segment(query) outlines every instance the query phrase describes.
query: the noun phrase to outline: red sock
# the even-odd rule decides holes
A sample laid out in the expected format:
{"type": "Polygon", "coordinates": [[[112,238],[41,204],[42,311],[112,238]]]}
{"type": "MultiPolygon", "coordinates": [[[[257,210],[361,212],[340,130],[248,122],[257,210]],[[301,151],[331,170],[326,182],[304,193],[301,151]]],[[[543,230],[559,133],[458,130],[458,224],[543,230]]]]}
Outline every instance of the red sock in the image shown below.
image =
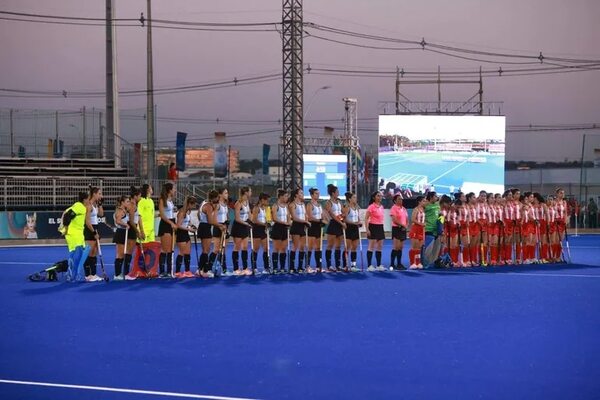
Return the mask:
{"type": "Polygon", "coordinates": [[[512,260],[512,246],[509,244],[505,244],[504,247],[504,259],[507,260],[507,261],[512,260]]]}
{"type": "Polygon", "coordinates": [[[470,262],[469,249],[468,247],[463,247],[462,253],[463,259],[463,263],[465,263],[470,262]]]}
{"type": "Polygon", "coordinates": [[[472,263],[476,263],[478,259],[478,252],[479,246],[475,246],[470,248],[470,258],[472,263]]]}
{"type": "Polygon", "coordinates": [[[421,252],[417,249],[410,249],[409,253],[410,265],[412,265],[416,264],[415,259],[417,254],[418,254],[421,252]]]}
{"type": "Polygon", "coordinates": [[[517,243],[516,246],[515,254],[517,262],[522,260],[522,247],[520,243],[517,243]]]}
{"type": "Polygon", "coordinates": [[[488,247],[487,245],[483,245],[483,249],[482,256],[483,258],[482,263],[487,263],[488,261],[488,247]]]}
{"type": "Polygon", "coordinates": [[[458,263],[458,259],[459,249],[457,248],[450,248],[449,250],[450,256],[454,264],[458,263]]]}
{"type": "Polygon", "coordinates": [[[542,244],[541,246],[540,255],[541,259],[548,259],[548,244],[542,244]]]}
{"type": "Polygon", "coordinates": [[[498,262],[498,247],[496,246],[492,246],[490,250],[490,255],[491,263],[493,264],[497,264],[498,262]]]}

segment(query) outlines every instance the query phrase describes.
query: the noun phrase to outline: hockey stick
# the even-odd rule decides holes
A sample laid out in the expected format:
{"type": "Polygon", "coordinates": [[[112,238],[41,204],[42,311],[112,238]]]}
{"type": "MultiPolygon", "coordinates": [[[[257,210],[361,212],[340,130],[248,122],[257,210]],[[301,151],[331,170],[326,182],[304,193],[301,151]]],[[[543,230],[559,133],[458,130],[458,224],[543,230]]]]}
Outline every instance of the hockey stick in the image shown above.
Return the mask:
{"type": "Polygon", "coordinates": [[[100,241],[97,237],[96,242],[97,240],[97,245],[98,255],[100,260],[100,264],[102,272],[102,277],[105,282],[109,282],[109,278],[106,273],[104,264],[103,259],[102,251],[100,241]]]}
{"type": "Polygon", "coordinates": [[[299,266],[303,271],[308,272],[309,267],[310,269],[309,251],[308,226],[305,225],[304,231],[305,233],[305,247],[304,252],[305,256],[304,261],[306,265],[306,269],[301,265],[299,266]]]}
{"type": "Polygon", "coordinates": [[[171,247],[171,272],[170,274],[171,278],[175,278],[175,254],[174,254],[176,238],[176,232],[177,232],[176,228],[172,228],[171,242],[172,240],[171,247]]]}
{"type": "Polygon", "coordinates": [[[220,246],[220,247],[212,266],[214,275],[217,276],[221,275],[222,271],[222,263],[223,255],[225,250],[226,242],[225,244],[226,236],[226,232],[224,229],[221,235],[220,246]]]}
{"type": "MultiPolygon", "coordinates": [[[[568,259],[565,261],[570,264],[572,263],[570,249],[568,238],[568,235],[566,226],[565,224],[564,238],[566,245],[567,251],[567,255],[568,259]]],[[[564,254],[563,257],[564,259],[564,254]]]]}

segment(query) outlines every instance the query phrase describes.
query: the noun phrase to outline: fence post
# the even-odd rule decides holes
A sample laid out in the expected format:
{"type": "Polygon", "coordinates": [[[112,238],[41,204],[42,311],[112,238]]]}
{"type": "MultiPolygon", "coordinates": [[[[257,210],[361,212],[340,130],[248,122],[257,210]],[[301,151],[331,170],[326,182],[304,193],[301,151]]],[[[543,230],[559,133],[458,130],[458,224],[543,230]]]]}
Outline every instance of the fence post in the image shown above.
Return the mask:
{"type": "Polygon", "coordinates": [[[57,198],[56,189],[56,178],[52,178],[53,184],[53,208],[56,209],[57,209],[57,205],[56,196],[57,198]]]}

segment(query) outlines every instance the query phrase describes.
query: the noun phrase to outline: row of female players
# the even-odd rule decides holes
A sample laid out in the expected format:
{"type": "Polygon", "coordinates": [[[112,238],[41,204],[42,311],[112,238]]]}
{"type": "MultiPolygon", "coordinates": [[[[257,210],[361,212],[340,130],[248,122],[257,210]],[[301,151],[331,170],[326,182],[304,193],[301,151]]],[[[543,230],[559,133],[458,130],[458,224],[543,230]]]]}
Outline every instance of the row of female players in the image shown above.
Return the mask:
{"type": "MultiPolygon", "coordinates": [[[[251,188],[245,187],[240,189],[239,197],[234,207],[234,219],[230,227],[228,206],[229,196],[227,189],[213,190],[208,193],[207,200],[198,205],[193,197],[186,198],[183,206],[177,213],[173,204],[174,188],[168,182],[161,192],[159,203],[160,221],[158,235],[161,241],[161,253],[159,259],[159,277],[191,277],[190,266],[191,241],[190,233],[194,233],[201,246],[197,275],[209,278],[216,274],[231,275],[252,275],[257,273],[258,255],[262,249],[263,273],[278,273],[358,271],[357,260],[357,249],[362,247],[359,230],[363,223],[360,219],[356,194],[347,192],[345,205],[340,201],[338,188],[333,185],[328,186],[329,200],[322,206],[318,188],[310,189],[310,202],[305,203],[303,190],[297,189],[290,193],[279,189],[275,203],[270,208],[271,196],[265,193],[259,194],[257,206],[250,208],[251,188]],[[230,235],[233,239],[232,260],[232,272],[227,266],[225,246],[230,235]],[[191,211],[198,208],[198,227],[191,225],[191,211]],[[175,242],[179,252],[173,271],[172,264],[175,242]],[[327,240],[327,247],[323,255],[323,240],[325,232],[327,240]],[[185,270],[181,271],[182,260],[185,270]],[[314,263],[310,265],[314,255],[314,263]]],[[[368,263],[371,264],[374,255],[378,266],[369,268],[384,270],[381,260],[381,248],[384,237],[382,196],[376,192],[366,215],[367,234],[369,238],[368,263]]],[[[405,228],[407,224],[407,214],[400,201],[402,223],[405,228]]],[[[401,249],[405,234],[397,246],[401,249]]],[[[400,265],[401,251],[396,259],[400,265]]]]}
{"type": "MultiPolygon", "coordinates": [[[[233,239],[232,262],[234,271],[229,271],[224,249],[229,235],[228,193],[226,189],[210,192],[198,210],[199,227],[191,226],[191,211],[199,207],[193,197],[186,198],[183,206],[177,213],[173,202],[174,186],[168,183],[163,186],[159,201],[161,253],[159,259],[160,277],[193,277],[190,268],[191,241],[190,233],[195,233],[201,244],[197,275],[211,278],[215,272],[227,275],[251,275],[256,273],[258,253],[262,249],[263,273],[277,273],[286,272],[324,272],[357,271],[357,250],[363,248],[359,230],[362,225],[356,195],[348,191],[345,205],[340,202],[338,187],[328,185],[329,200],[321,206],[319,189],[310,189],[310,201],[305,205],[303,190],[297,189],[290,193],[279,189],[274,205],[269,208],[270,194],[260,193],[256,207],[250,209],[251,188],[241,188],[236,204],[231,232],[233,239]],[[172,269],[175,242],[178,248],[178,256],[172,269]],[[323,232],[327,238],[327,245],[323,259],[323,232]],[[270,250],[270,238],[273,242],[272,254],[270,250]],[[315,268],[310,266],[313,255],[315,268]]],[[[390,269],[402,270],[402,248],[407,236],[411,239],[410,268],[422,268],[421,260],[422,248],[427,230],[427,209],[434,205],[436,223],[439,215],[443,216],[443,230],[445,249],[456,266],[492,265],[540,262],[559,262],[562,252],[562,242],[566,233],[567,207],[563,189],[557,189],[556,196],[549,196],[547,200],[537,193],[521,193],[515,188],[493,196],[483,191],[478,195],[458,193],[454,202],[446,195],[439,202],[439,214],[435,206],[438,200],[434,192],[417,199],[417,207],[413,210],[409,232],[408,214],[402,203],[402,196],[395,196],[391,211],[393,247],[390,256],[390,269]]],[[[155,235],[144,228],[136,206],[142,198],[148,198],[148,187],[144,187],[143,193],[139,190],[121,198],[115,216],[117,230],[113,241],[117,243],[116,276],[121,276],[119,264],[123,264],[126,278],[130,259],[125,243],[155,235]]],[[[364,224],[368,240],[367,261],[369,271],[386,270],[382,262],[382,245],[384,240],[382,195],[375,191],[366,212],[364,224]]]]}
{"type": "MultiPolygon", "coordinates": [[[[545,198],[538,193],[527,192],[522,193],[517,189],[510,189],[501,194],[489,194],[482,190],[477,197],[474,193],[457,193],[455,201],[443,197],[440,201],[440,213],[445,220],[444,229],[445,245],[454,265],[465,267],[474,266],[547,263],[564,261],[562,242],[566,239],[568,211],[564,190],[558,187],[555,195],[545,198]]],[[[413,212],[413,217],[420,222],[424,220],[425,211],[427,207],[428,198],[422,200],[413,212]]],[[[413,246],[416,258],[421,252],[413,246]]]]}

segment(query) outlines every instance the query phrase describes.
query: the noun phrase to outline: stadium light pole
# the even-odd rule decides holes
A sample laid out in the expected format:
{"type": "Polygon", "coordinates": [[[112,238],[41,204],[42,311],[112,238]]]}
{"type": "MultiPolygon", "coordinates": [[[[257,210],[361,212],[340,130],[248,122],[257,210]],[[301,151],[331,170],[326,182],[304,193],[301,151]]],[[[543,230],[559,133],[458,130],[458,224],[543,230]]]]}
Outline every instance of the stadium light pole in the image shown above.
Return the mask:
{"type": "Polygon", "coordinates": [[[315,91],[311,97],[307,105],[306,110],[303,117],[304,122],[306,122],[306,118],[309,112],[310,108],[314,101],[318,93],[323,90],[327,90],[332,88],[333,87],[329,85],[325,85],[315,90],[315,91]]]}

